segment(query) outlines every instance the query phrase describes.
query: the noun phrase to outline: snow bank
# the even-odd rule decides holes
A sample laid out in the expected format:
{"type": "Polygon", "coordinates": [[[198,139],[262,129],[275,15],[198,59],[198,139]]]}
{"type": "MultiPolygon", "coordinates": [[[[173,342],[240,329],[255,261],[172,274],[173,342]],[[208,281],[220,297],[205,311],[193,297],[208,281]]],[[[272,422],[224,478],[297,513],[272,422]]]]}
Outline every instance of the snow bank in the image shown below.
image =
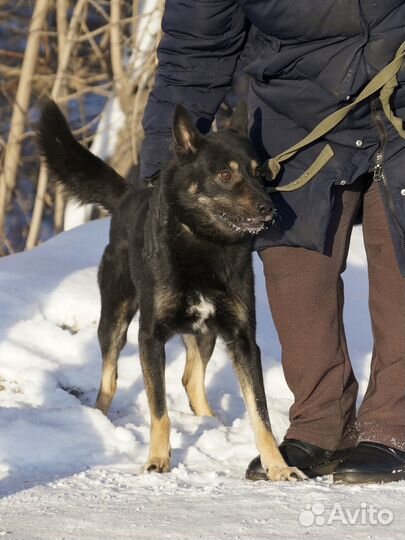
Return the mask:
{"type": "MultiPolygon", "coordinates": [[[[368,500],[388,505],[398,513],[393,533],[401,531],[401,497],[393,502],[393,493],[403,493],[404,486],[349,488],[333,486],[328,479],[296,484],[250,484],[242,479],[247,463],[256,454],[252,434],[236,379],[221,342],[217,346],[207,372],[208,396],[218,418],[197,418],[191,413],[181,382],[185,356],[181,342],[176,338],[167,345],[167,390],[169,411],[172,422],[173,472],[163,476],[138,474],[147,454],[149,431],[149,416],[138,355],[136,319],[130,327],[128,343],[121,356],[118,388],[109,419],[92,408],[98,388],[101,365],[96,333],[99,310],[99,299],[96,278],[98,263],[107,240],[109,219],[90,223],[56,237],[32,251],[0,260],[0,464],[0,493],[8,495],[0,508],[8,526],[1,532],[19,540],[56,538],[54,528],[45,529],[45,518],[56,527],[65,519],[68,528],[64,538],[129,538],[132,525],[142,532],[140,538],[174,538],[218,538],[216,524],[224,529],[226,537],[235,538],[242,532],[250,538],[263,538],[263,534],[280,532],[280,520],[283,515],[285,536],[291,539],[302,527],[298,518],[307,503],[321,500],[325,504],[345,500],[350,492],[352,506],[368,500]],[[173,523],[161,506],[168,495],[184,517],[173,523]],[[108,521],[100,528],[100,515],[105,512],[124,513],[127,522],[108,521]],[[42,509],[36,518],[22,519],[33,505],[42,509]],[[198,526],[187,523],[185,512],[189,514],[198,526]],[[89,527],[80,529],[81,520],[88,519],[89,527]],[[210,517],[200,515],[200,504],[210,517]]],[[[345,281],[347,292],[346,313],[349,345],[362,393],[366,387],[371,349],[371,336],[367,308],[367,280],[361,230],[355,229],[345,281]]],[[[255,260],[257,280],[258,339],[262,349],[265,380],[274,432],[280,440],[286,430],[291,396],[282,374],[278,341],[270,318],[259,261],[255,260]]]]}
{"type": "Polygon", "coordinates": [[[95,333],[99,304],[96,280],[96,269],[106,238],[108,223],[99,222],[58,237],[31,252],[19,254],[0,261],[0,300],[3,307],[0,317],[0,406],[5,407],[0,414],[0,474],[24,473],[25,477],[45,471],[53,477],[56,473],[83,470],[87,467],[129,459],[136,446],[134,438],[123,428],[113,426],[100,412],[82,404],[78,397],[95,390],[99,373],[98,354],[95,333]]]}

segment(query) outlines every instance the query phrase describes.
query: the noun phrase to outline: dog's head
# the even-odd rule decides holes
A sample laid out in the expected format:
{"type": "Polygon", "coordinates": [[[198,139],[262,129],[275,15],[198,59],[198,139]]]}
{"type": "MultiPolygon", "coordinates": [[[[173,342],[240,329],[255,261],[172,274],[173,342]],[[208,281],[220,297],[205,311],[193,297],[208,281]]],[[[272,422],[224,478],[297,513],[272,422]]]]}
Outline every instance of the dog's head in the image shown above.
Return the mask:
{"type": "Polygon", "coordinates": [[[228,129],[204,136],[195,128],[189,115],[183,107],[177,105],[173,123],[173,140],[175,156],[174,174],[166,186],[171,200],[178,210],[178,218],[194,232],[200,231],[207,236],[225,241],[234,242],[260,232],[274,219],[275,211],[273,203],[261,185],[259,164],[252,146],[246,135],[247,127],[247,112],[245,104],[237,108],[232,118],[228,129]]]}

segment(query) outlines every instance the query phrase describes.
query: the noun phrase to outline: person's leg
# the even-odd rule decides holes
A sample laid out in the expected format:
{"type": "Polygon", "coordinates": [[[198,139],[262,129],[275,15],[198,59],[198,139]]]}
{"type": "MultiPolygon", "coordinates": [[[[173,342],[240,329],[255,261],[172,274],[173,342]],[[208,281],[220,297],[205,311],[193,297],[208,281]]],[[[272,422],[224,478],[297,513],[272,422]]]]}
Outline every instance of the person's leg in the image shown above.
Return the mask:
{"type": "Polygon", "coordinates": [[[376,442],[405,451],[405,279],[400,275],[378,183],[374,182],[364,196],[363,229],[368,262],[370,293],[369,299],[373,333],[375,342],[373,352],[369,384],[358,414],[357,427],[359,431],[359,440],[376,442]]]}
{"type": "Polygon", "coordinates": [[[336,206],[330,229],[331,256],[300,248],[274,247],[263,250],[260,254],[263,264],[270,307],[282,347],[282,362],[287,383],[294,396],[294,403],[290,410],[290,426],[285,437],[299,440],[330,450],[353,446],[357,439],[353,426],[355,419],[355,407],[358,385],[352,370],[347,349],[343,325],[343,283],[341,275],[345,267],[352,227],[362,197],[363,179],[345,188],[336,188],[341,204],[336,206]]]}

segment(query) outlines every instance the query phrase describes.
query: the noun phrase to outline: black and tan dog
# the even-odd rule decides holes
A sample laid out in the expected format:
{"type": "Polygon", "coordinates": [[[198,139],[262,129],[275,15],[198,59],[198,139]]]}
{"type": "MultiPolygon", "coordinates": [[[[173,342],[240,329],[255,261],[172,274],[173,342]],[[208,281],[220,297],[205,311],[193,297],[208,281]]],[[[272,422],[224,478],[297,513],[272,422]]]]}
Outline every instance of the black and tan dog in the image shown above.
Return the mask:
{"type": "Polygon", "coordinates": [[[126,341],[127,329],[136,311],[140,310],[139,347],[143,374],[151,415],[151,435],[149,456],[144,470],[165,472],[170,470],[170,423],[167,411],[165,391],[165,342],[175,334],[182,334],[187,350],[186,366],[182,380],[193,411],[198,415],[214,415],[206,397],[204,381],[206,368],[218,335],[224,339],[238,376],[255,435],[257,447],[269,480],[298,480],[300,472],[287,466],[280,453],[271,431],[263,383],[260,352],[255,340],[256,324],[251,248],[252,237],[273,220],[274,207],[256,178],[259,174],[253,150],[248,140],[237,131],[247,122],[243,116],[232,120],[230,130],[204,136],[195,129],[186,111],[178,105],[175,114],[173,128],[174,158],[163,171],[154,187],[134,190],[111,168],[80,145],[73,137],[59,108],[51,100],[43,107],[38,139],[40,148],[51,172],[69,193],[84,203],[98,203],[112,213],[109,243],[105,250],[99,270],[99,281],[102,306],[98,333],[103,359],[102,379],[96,407],[107,414],[116,389],[118,356],[126,341]]]}

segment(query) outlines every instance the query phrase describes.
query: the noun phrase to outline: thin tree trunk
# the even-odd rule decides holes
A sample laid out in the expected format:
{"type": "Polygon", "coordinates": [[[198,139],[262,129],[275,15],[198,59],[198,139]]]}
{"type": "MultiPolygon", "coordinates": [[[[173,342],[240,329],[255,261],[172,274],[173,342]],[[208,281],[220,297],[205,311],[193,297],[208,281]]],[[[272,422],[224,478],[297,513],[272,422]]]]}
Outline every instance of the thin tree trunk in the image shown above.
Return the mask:
{"type": "Polygon", "coordinates": [[[123,65],[121,46],[121,31],[120,26],[121,4],[121,0],[111,0],[110,4],[111,14],[110,40],[111,54],[111,62],[116,92],[120,101],[122,110],[126,113],[128,90],[128,80],[123,65]]]}
{"type": "Polygon", "coordinates": [[[48,9],[49,4],[49,0],[36,0],[32,18],[18,86],[10,127],[8,142],[5,155],[3,173],[0,179],[0,231],[3,232],[7,207],[16,184],[17,174],[21,151],[21,143],[25,125],[25,121],[30,102],[32,79],[35,71],[38,55],[41,35],[48,9]]]}
{"type": "MultiPolygon", "coordinates": [[[[69,4],[68,0],[57,0],[56,6],[57,14],[57,30],[58,52],[59,63],[61,59],[62,52],[65,48],[68,28],[67,19],[68,6],[69,4]]],[[[55,191],[54,225],[55,234],[61,232],[63,228],[65,205],[65,199],[62,186],[58,184],[55,191]]],[[[66,90],[65,85],[62,85],[61,90],[61,94],[66,95],[66,90]]]]}
{"type": "MultiPolygon", "coordinates": [[[[57,70],[55,82],[52,91],[52,97],[55,101],[60,94],[64,81],[71,53],[76,40],[82,13],[88,0],[79,0],[74,9],[70,23],[66,40],[66,44],[61,56],[61,60],[57,70]]],[[[26,244],[26,249],[30,249],[34,247],[38,239],[42,220],[45,193],[47,188],[48,177],[44,163],[41,163],[37,190],[37,194],[35,200],[33,214],[26,244]]]]}

